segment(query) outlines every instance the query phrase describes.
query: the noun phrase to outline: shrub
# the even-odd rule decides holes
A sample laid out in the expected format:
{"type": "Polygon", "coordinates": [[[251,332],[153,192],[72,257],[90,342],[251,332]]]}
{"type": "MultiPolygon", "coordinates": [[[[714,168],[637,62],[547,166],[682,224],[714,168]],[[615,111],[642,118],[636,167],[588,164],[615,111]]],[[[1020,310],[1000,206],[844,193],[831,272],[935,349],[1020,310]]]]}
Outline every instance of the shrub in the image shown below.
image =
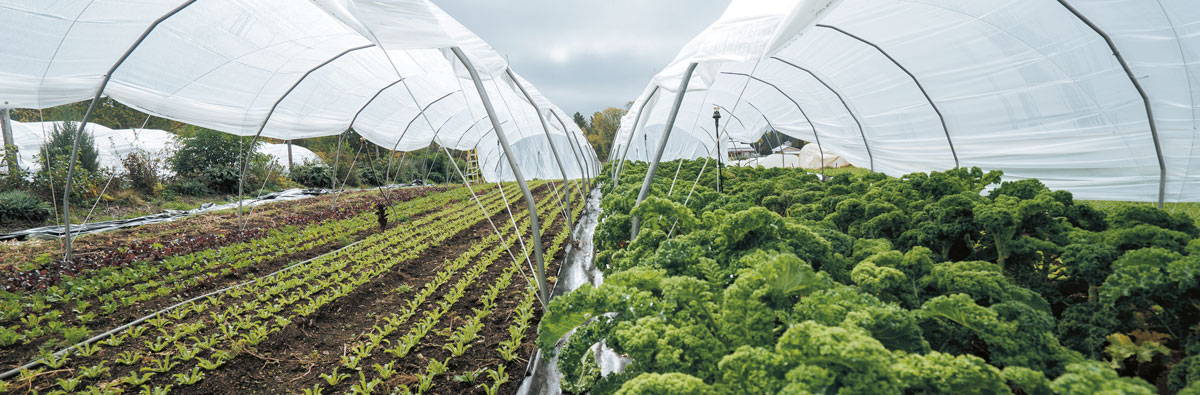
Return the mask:
{"type": "MultiPolygon", "coordinates": [[[[56,124],[53,128],[47,142],[42,147],[40,151],[42,165],[48,157],[52,162],[64,158],[64,162],[69,160],[75,137],[79,135],[80,139],[77,160],[77,165],[91,172],[95,172],[99,169],[98,154],[93,137],[87,133],[79,133],[79,124],[72,122],[65,122],[60,125],[56,124]]],[[[50,167],[54,167],[56,163],[51,163],[50,167]]]]}
{"type": "MultiPolygon", "coordinates": [[[[247,149],[255,149],[258,144],[250,145],[251,138],[240,137],[206,129],[200,129],[187,136],[179,138],[180,147],[169,161],[177,176],[184,178],[197,177],[204,182],[209,190],[220,193],[232,193],[237,191],[243,156],[247,149]]],[[[252,156],[250,165],[247,170],[246,191],[252,191],[260,185],[271,165],[268,156],[256,153],[252,156]],[[252,183],[250,177],[254,174],[261,174],[258,184],[252,183]]]]}
{"type": "Polygon", "coordinates": [[[155,194],[161,179],[161,160],[152,157],[150,153],[140,150],[131,153],[121,160],[125,171],[125,176],[129,182],[131,187],[141,192],[151,195],[155,194]]]}
{"type": "MultiPolygon", "coordinates": [[[[62,156],[49,160],[50,167],[44,167],[38,170],[33,179],[33,191],[44,199],[61,199],[65,182],[69,170],[68,168],[68,156],[62,156]]],[[[71,202],[78,204],[90,203],[98,195],[106,179],[103,174],[92,172],[82,166],[77,166],[72,175],[71,202]]],[[[43,164],[48,162],[44,159],[40,158],[37,160],[43,164]]]]}
{"type": "Polygon", "coordinates": [[[295,182],[308,187],[329,187],[332,183],[330,167],[320,162],[307,162],[293,167],[288,177],[295,182]]]}
{"type": "Polygon", "coordinates": [[[22,221],[35,222],[40,222],[45,220],[51,215],[51,210],[47,204],[27,192],[26,191],[12,191],[0,192],[0,222],[6,223],[22,221]]]}
{"type": "Polygon", "coordinates": [[[0,153],[0,170],[3,174],[0,177],[0,190],[10,190],[23,189],[27,187],[27,171],[18,166],[15,172],[10,172],[9,167],[10,161],[19,156],[18,146],[6,146],[0,153]]]}
{"type": "Polygon", "coordinates": [[[385,175],[385,170],[382,168],[374,166],[369,166],[367,167],[363,167],[358,170],[358,178],[363,184],[371,186],[379,186],[384,185],[387,183],[385,175]]]}
{"type": "Polygon", "coordinates": [[[169,193],[184,196],[205,196],[213,194],[213,191],[202,181],[194,179],[183,179],[176,182],[169,184],[166,189],[169,193]]]}
{"type": "MultiPolygon", "coordinates": [[[[284,167],[275,161],[271,156],[263,154],[255,154],[252,158],[245,175],[244,191],[246,195],[251,196],[267,191],[275,191],[281,189],[292,183],[286,176],[284,167]]],[[[235,174],[234,180],[230,192],[237,193],[237,174],[235,174]]]]}

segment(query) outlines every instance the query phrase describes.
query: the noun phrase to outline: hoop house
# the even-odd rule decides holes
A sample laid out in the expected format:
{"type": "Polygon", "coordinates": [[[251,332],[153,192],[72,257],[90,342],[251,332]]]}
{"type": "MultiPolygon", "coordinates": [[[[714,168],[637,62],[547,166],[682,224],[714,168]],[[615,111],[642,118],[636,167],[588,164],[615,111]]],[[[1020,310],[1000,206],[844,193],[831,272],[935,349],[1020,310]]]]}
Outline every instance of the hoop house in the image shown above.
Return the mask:
{"type": "Polygon", "coordinates": [[[1185,1],[1136,2],[1056,1],[965,2],[932,0],[887,2],[814,0],[810,1],[734,1],[722,17],[694,39],[652,81],[623,121],[614,152],[629,159],[654,161],[655,142],[666,125],[686,64],[697,64],[661,159],[709,157],[728,150],[729,142],[754,142],[771,129],[814,143],[858,166],[893,175],[966,166],[1003,170],[1009,179],[1039,178],[1052,188],[1068,190],[1083,199],[1151,201],[1196,201],[1197,166],[1192,159],[1200,129],[1200,33],[1200,11],[1185,1]],[[734,116],[716,132],[703,120],[715,105],[734,116]]]}

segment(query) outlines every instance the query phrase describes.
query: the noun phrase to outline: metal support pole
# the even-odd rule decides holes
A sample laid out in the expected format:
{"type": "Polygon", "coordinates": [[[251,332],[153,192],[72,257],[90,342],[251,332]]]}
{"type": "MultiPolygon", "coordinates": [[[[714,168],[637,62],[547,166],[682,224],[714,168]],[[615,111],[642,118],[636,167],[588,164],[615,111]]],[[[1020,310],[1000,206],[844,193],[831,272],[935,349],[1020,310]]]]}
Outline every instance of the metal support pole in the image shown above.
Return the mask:
{"type": "Polygon", "coordinates": [[[539,298],[544,305],[548,304],[549,290],[545,273],[545,264],[543,258],[543,248],[541,240],[541,230],[537,210],[536,202],[524,178],[504,132],[481,79],[469,59],[458,46],[450,49],[467,70],[478,92],[485,110],[492,124],[504,154],[511,167],[515,178],[524,195],[529,211],[532,237],[534,246],[535,260],[535,276],[539,289],[539,298]]]}
{"type": "MultiPolygon", "coordinates": [[[[433,105],[459,91],[454,91],[442,96],[432,101],[423,107],[417,115],[416,115],[408,122],[391,150],[394,153],[397,149],[399,144],[403,139],[407,132],[415,121],[423,116],[428,109],[433,105]]],[[[385,180],[390,179],[393,155],[389,154],[389,158],[386,171],[385,172],[385,180]]],[[[435,137],[440,131],[453,117],[450,117],[434,131],[435,137]]],[[[402,167],[402,158],[397,170],[397,177],[402,167]]],[[[482,120],[482,118],[475,122],[477,123],[482,120]]],[[[475,127],[473,123],[471,127],[475,127]]]]}
{"type": "Polygon", "coordinates": [[[871,171],[875,171],[875,161],[863,127],[860,121],[851,109],[842,95],[836,90],[813,72],[806,68],[800,66],[778,57],[771,57],[773,59],[805,72],[835,95],[839,100],[856,125],[859,131],[866,151],[868,156],[871,171]]]}
{"type": "MultiPolygon", "coordinates": [[[[348,49],[325,61],[310,69],[304,74],[283,93],[273,104],[251,141],[242,160],[238,186],[238,216],[240,217],[243,212],[243,204],[242,200],[244,180],[251,154],[254,152],[254,147],[278,106],[310,75],[314,72],[347,54],[359,50],[374,47],[374,44],[370,44],[348,49]]],[[[336,173],[334,183],[336,188],[336,173]]]]}
{"type": "MultiPolygon", "coordinates": [[[[559,121],[560,125],[564,127],[564,132],[566,136],[568,144],[572,154],[576,160],[576,165],[584,182],[584,189],[588,189],[590,185],[590,177],[591,165],[585,161],[590,161],[590,159],[585,153],[581,152],[577,144],[576,136],[572,133],[570,129],[566,129],[560,119],[559,121]]],[[[561,118],[553,111],[550,112],[556,119],[561,118]]]]}
{"type": "MultiPolygon", "coordinates": [[[[765,115],[753,102],[747,101],[747,104],[751,106],[751,108],[758,112],[763,119],[771,130],[771,134],[776,137],[774,145],[772,149],[772,154],[774,154],[774,147],[779,147],[782,145],[777,136],[779,132],[775,128],[770,120],[765,115]]],[[[781,167],[786,167],[786,154],[785,156],[781,147],[780,151],[781,167]]],[[[767,143],[771,145],[770,140],[767,140],[767,143]]]]}
{"type": "Polygon", "coordinates": [[[590,171],[591,165],[583,161],[590,160],[583,148],[578,146],[578,142],[575,140],[576,135],[567,128],[566,124],[558,114],[553,109],[550,113],[554,116],[556,120],[568,135],[572,150],[577,159],[577,166],[584,178],[585,188],[581,188],[580,192],[582,201],[586,201],[586,193],[591,189],[590,171]],[[579,152],[576,152],[577,148],[579,152]]]}
{"type": "Polygon", "coordinates": [[[944,117],[940,110],[929,94],[916,76],[894,58],[890,54],[874,43],[834,26],[823,24],[817,24],[816,26],[833,30],[874,48],[903,72],[911,79],[925,98],[937,116],[939,120],[947,140],[952,155],[955,163],[955,168],[960,167],[959,159],[951,137],[944,117]]]}
{"type": "Polygon", "coordinates": [[[714,130],[717,134],[715,140],[716,144],[717,160],[717,192],[721,193],[723,182],[723,177],[722,173],[723,169],[723,159],[724,153],[721,149],[720,144],[720,119],[721,117],[719,107],[713,111],[714,126],[714,130]]]}
{"type": "Polygon", "coordinates": [[[1060,4],[1096,33],[1101,36],[1133,85],[1142,100],[1146,114],[1159,168],[1158,208],[1163,208],[1165,200],[1165,190],[1167,175],[1167,171],[1155,118],[1153,113],[1152,104],[1148,95],[1133,72],[1132,68],[1124,58],[1115,43],[1108,34],[1092,21],[1075,8],[1066,0],[1057,0],[1060,4]]]}
{"type": "Polygon", "coordinates": [[[817,144],[821,161],[821,165],[822,179],[824,179],[825,174],[824,155],[822,146],[820,142],[819,135],[814,125],[798,102],[789,96],[780,88],[772,83],[751,75],[742,73],[726,72],[722,72],[722,74],[737,75],[743,76],[767,85],[773,88],[779,93],[789,100],[795,106],[802,116],[813,130],[815,142],[817,144]]]}
{"type": "MultiPolygon", "coordinates": [[[[378,90],[368,99],[366,103],[362,103],[362,107],[354,113],[354,118],[350,118],[350,124],[345,126],[347,131],[354,129],[354,122],[359,121],[359,115],[362,115],[362,110],[366,109],[386,90],[399,83],[403,82],[404,78],[400,78],[378,90]]],[[[292,168],[292,144],[292,140],[288,140],[288,173],[292,168]]],[[[334,164],[334,190],[337,190],[337,162],[335,159],[334,164]]],[[[334,157],[341,156],[342,147],[342,138],[337,138],[337,150],[338,154],[334,157]]],[[[379,193],[383,195],[383,188],[379,188],[379,193]]],[[[383,184],[388,184],[385,177],[383,184]]],[[[349,181],[349,174],[345,177],[349,181]]],[[[333,202],[337,202],[336,196],[333,202]]],[[[388,160],[391,160],[390,155],[388,160]]]]}
{"type": "MultiPolygon", "coordinates": [[[[691,63],[688,66],[678,88],[672,108],[670,112],[654,157],[652,158],[634,206],[636,208],[647,196],[658,166],[667,144],[691,78],[693,73],[697,67],[697,63],[691,63]]],[[[631,219],[631,232],[630,241],[636,239],[640,225],[640,218],[634,215],[631,219]]]]}
{"type": "MultiPolygon", "coordinates": [[[[548,143],[554,159],[561,173],[565,198],[564,200],[567,217],[568,227],[574,224],[569,193],[570,188],[569,179],[562,161],[540,108],[537,105],[532,97],[518,80],[510,69],[506,68],[505,72],[514,85],[515,85],[533,108],[536,114],[548,143]]],[[[571,235],[572,239],[575,236],[571,235]]]]}
{"type": "Polygon", "coordinates": [[[659,86],[655,86],[645,100],[639,107],[638,113],[630,130],[630,134],[625,144],[620,161],[614,166],[613,185],[610,191],[615,190],[619,182],[620,173],[626,160],[634,136],[642,118],[645,116],[644,109],[649,102],[659,90],[659,86]]]}
{"type": "Polygon", "coordinates": [[[187,0],[179,6],[152,22],[105,74],[78,127],[76,136],[74,137],[68,167],[67,177],[65,181],[63,201],[63,215],[65,232],[64,247],[64,259],[69,262],[72,258],[73,251],[72,249],[71,222],[69,207],[69,202],[73,173],[78,155],[79,141],[87,125],[89,119],[99,102],[112,76],[118,69],[160,24],[197,1],[198,0],[187,0]]]}
{"type": "Polygon", "coordinates": [[[289,173],[292,171],[293,167],[293,157],[292,144],[292,140],[288,140],[286,141],[287,145],[288,169],[289,173]]]}
{"type": "Polygon", "coordinates": [[[383,92],[396,85],[404,81],[404,77],[397,80],[386,85],[380,89],[366,102],[357,110],[350,123],[348,124],[347,129],[351,129],[355,123],[357,119],[365,109],[377,99],[383,92]]]}
{"type": "Polygon", "coordinates": [[[18,153],[15,149],[15,141],[13,135],[10,113],[10,109],[3,107],[0,111],[0,133],[3,139],[3,151],[6,157],[8,170],[10,175],[14,175],[19,172],[18,153]]]}
{"type": "Polygon", "coordinates": [[[337,172],[337,167],[340,161],[340,156],[342,144],[346,133],[349,130],[341,132],[338,137],[338,141],[337,145],[335,149],[335,156],[334,161],[331,167],[331,183],[330,192],[337,190],[337,181],[336,181],[338,170],[337,172]]]}

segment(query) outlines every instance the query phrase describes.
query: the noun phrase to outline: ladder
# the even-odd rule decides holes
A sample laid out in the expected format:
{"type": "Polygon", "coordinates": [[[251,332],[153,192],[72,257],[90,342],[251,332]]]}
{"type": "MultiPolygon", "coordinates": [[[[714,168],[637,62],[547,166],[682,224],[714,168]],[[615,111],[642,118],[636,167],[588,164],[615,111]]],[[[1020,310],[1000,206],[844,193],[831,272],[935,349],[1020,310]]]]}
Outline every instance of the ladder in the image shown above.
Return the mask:
{"type": "Polygon", "coordinates": [[[466,176],[469,182],[473,184],[479,183],[483,181],[481,175],[477,152],[476,150],[468,150],[466,153],[466,161],[467,165],[466,176]]]}

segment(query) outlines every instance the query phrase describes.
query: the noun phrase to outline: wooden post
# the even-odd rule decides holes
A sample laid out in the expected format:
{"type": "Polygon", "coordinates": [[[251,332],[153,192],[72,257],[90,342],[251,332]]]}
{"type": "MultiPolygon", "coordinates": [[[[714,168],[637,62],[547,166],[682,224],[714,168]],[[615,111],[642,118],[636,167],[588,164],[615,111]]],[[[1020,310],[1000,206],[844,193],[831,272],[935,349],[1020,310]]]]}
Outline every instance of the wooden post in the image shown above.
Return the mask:
{"type": "Polygon", "coordinates": [[[16,174],[19,170],[18,158],[16,150],[14,149],[15,145],[10,118],[10,109],[4,108],[0,110],[0,130],[3,136],[3,150],[5,154],[9,174],[16,174]]]}

